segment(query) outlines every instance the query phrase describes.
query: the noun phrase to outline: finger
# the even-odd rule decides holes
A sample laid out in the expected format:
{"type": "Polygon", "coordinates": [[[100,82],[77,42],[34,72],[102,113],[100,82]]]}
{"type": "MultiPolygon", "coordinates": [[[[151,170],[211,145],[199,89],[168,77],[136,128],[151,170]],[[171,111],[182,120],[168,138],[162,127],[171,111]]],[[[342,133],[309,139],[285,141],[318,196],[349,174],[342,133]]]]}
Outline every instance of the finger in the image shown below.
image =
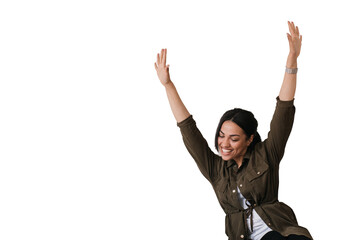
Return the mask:
{"type": "Polygon", "coordinates": [[[297,25],[296,27],[296,31],[295,32],[298,37],[299,35],[299,29],[297,25]]]}
{"type": "Polygon", "coordinates": [[[294,33],[292,23],[288,21],[288,25],[290,34],[293,35],[294,33]]]}
{"type": "Polygon", "coordinates": [[[291,35],[287,33],[287,37],[290,45],[290,42],[291,44],[292,39],[291,35]]]}
{"type": "Polygon", "coordinates": [[[160,63],[160,54],[158,52],[157,57],[157,65],[161,64],[160,63]]]}
{"type": "Polygon", "coordinates": [[[300,35],[300,42],[302,42],[302,35],[300,35]]]}
{"type": "Polygon", "coordinates": [[[293,21],[292,23],[292,31],[293,31],[292,35],[296,36],[296,27],[293,21]]]}
{"type": "Polygon", "coordinates": [[[158,68],[156,63],[154,63],[154,65],[157,72],[158,70],[158,68]]]}
{"type": "Polygon", "coordinates": [[[160,58],[160,62],[161,66],[163,62],[163,51],[164,53],[163,49],[161,49],[160,58]]]}
{"type": "Polygon", "coordinates": [[[166,60],[165,53],[165,49],[162,49],[162,53],[161,62],[162,66],[166,67],[165,66],[165,58],[166,60]]]}
{"type": "Polygon", "coordinates": [[[166,65],[167,51],[166,47],[164,50],[164,65],[166,65]]]}

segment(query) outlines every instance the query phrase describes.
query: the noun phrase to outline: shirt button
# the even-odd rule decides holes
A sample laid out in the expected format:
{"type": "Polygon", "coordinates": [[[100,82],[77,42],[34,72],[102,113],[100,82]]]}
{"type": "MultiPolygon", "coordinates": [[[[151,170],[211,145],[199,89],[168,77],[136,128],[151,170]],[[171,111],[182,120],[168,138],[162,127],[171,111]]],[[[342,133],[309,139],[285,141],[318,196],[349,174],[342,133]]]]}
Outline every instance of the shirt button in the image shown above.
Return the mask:
{"type": "Polygon", "coordinates": [[[240,184],[239,186],[242,187],[244,185],[240,184]]]}
{"type": "Polygon", "coordinates": [[[231,191],[234,193],[237,191],[235,189],[231,191]]]}
{"type": "Polygon", "coordinates": [[[271,224],[272,223],[268,223],[269,227],[271,224]]]}
{"type": "Polygon", "coordinates": [[[257,172],[258,176],[260,173],[261,172],[257,172]]]}
{"type": "Polygon", "coordinates": [[[239,236],[242,238],[244,238],[244,235],[239,236]]]}

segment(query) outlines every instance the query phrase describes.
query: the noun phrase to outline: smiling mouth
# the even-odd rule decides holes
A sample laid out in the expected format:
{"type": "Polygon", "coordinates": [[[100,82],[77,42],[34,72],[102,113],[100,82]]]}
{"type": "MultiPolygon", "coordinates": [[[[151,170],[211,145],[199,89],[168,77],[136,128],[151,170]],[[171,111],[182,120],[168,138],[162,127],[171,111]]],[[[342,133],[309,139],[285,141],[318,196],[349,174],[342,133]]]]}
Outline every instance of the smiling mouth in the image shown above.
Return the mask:
{"type": "Polygon", "coordinates": [[[225,155],[229,155],[232,151],[233,150],[225,149],[221,148],[223,149],[221,149],[223,154],[225,155]]]}

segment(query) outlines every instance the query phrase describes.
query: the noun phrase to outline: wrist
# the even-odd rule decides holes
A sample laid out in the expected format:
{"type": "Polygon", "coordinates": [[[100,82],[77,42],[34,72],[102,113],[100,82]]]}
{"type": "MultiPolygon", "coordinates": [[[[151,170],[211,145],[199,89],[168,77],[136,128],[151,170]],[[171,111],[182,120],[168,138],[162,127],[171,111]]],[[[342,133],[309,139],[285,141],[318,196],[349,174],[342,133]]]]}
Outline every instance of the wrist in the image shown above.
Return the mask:
{"type": "Polygon", "coordinates": [[[288,68],[297,68],[297,56],[294,54],[290,53],[288,56],[286,66],[288,68]]]}
{"type": "Polygon", "coordinates": [[[173,87],[174,87],[174,85],[172,81],[170,80],[163,84],[163,85],[165,88],[166,89],[173,87]]]}

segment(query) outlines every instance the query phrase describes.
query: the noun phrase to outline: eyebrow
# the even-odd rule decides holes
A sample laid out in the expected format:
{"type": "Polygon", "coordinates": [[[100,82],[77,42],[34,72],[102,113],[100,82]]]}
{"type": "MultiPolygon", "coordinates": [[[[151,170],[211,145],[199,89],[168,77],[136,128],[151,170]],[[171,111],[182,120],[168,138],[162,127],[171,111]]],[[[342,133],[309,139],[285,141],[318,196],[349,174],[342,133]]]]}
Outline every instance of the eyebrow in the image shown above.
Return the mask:
{"type": "MultiPolygon", "coordinates": [[[[234,134],[232,135],[230,135],[230,137],[237,136],[238,137],[242,137],[240,135],[234,134]]],[[[220,129],[220,133],[224,134],[225,135],[221,130],[220,129]]]]}

